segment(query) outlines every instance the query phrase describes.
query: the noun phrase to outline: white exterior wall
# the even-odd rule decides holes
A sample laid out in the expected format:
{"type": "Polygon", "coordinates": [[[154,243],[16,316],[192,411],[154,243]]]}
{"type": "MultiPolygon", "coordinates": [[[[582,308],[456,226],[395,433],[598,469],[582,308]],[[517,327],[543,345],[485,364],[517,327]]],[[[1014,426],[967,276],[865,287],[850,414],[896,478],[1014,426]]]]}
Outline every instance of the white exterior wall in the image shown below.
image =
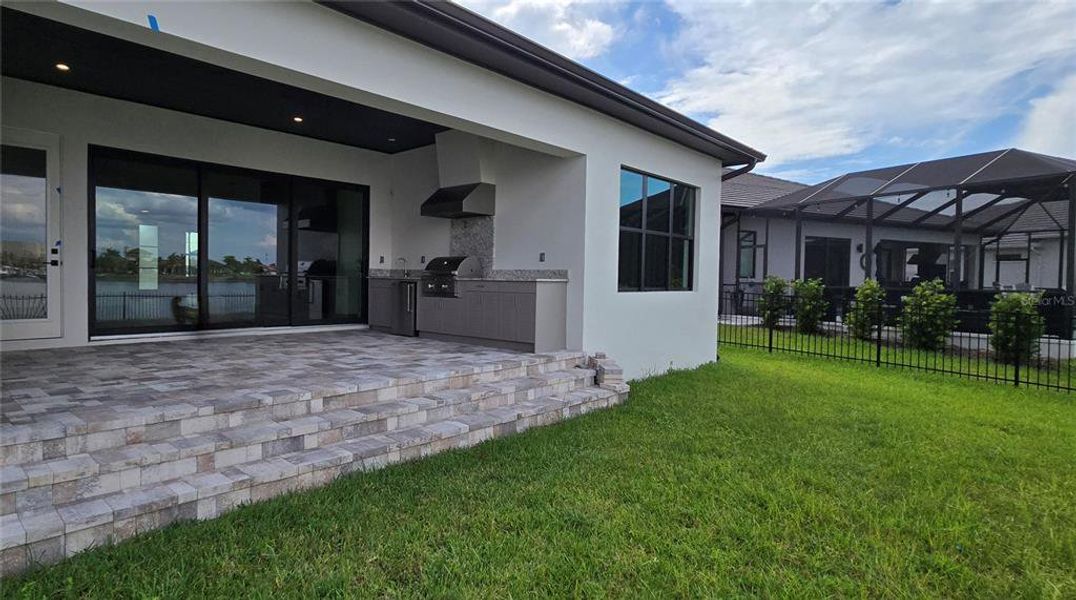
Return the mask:
{"type": "Polygon", "coordinates": [[[428,259],[449,254],[450,224],[449,220],[421,217],[420,212],[421,203],[439,187],[436,150],[432,145],[394,155],[390,158],[394,186],[390,193],[392,197],[391,249],[384,257],[386,262],[380,263],[381,256],[371,254],[371,268],[404,268],[399,259],[405,259],[407,269],[418,270],[424,267],[420,260],[424,256],[428,259]]]}
{"type": "MultiPolygon", "coordinates": [[[[1028,283],[1033,287],[1048,288],[1056,288],[1063,287],[1063,271],[1059,280],[1059,264],[1064,265],[1064,259],[1059,255],[1060,239],[1033,239],[1028,283]]],[[[1025,281],[1025,272],[1024,263],[1002,261],[999,283],[1006,286],[1021,284],[1025,281]]],[[[984,259],[984,280],[990,288],[995,280],[995,261],[996,251],[994,247],[988,247],[984,259]]],[[[1001,254],[1022,254],[1026,252],[1026,245],[1003,245],[1001,254]]]]}
{"type": "Polygon", "coordinates": [[[676,153],[674,145],[624,129],[625,136],[609,139],[617,150],[587,156],[586,256],[585,349],[606,351],[620,362],[630,377],[661,373],[671,368],[690,368],[715,359],[717,338],[717,300],[718,230],[721,169],[714,168],[714,161],[693,153],[676,153]],[[692,291],[646,292],[618,292],[619,200],[619,178],[621,165],[658,174],[699,188],[695,220],[695,259],[692,291]]]}
{"type": "MultiPolygon", "coordinates": [[[[863,282],[865,274],[860,265],[861,252],[857,252],[857,248],[861,243],[866,248],[865,229],[862,224],[836,223],[802,220],[802,242],[812,236],[851,239],[851,254],[849,268],[849,285],[856,286],[863,282]]],[[[795,277],[795,220],[771,217],[770,222],[769,268],[768,274],[790,279],[795,277]]],[[[891,240],[953,244],[952,232],[876,226],[871,233],[875,244],[882,240],[891,240]]],[[[723,284],[735,284],[737,267],[736,263],[737,225],[730,225],[724,230],[723,247],[724,255],[723,284]]],[[[740,231],[756,231],[758,243],[765,243],[766,237],[765,219],[760,217],[744,217],[739,226],[740,231]]],[[[756,263],[756,277],[752,279],[741,279],[741,281],[763,281],[763,252],[759,248],[756,263]]],[[[966,233],[962,239],[964,245],[978,244],[980,238],[966,233]]],[[[973,281],[977,276],[977,272],[967,274],[973,281]]],[[[801,262],[804,255],[801,247],[801,262]]]]}
{"type": "MultiPolygon", "coordinates": [[[[629,377],[713,361],[716,346],[717,228],[721,162],[596,112],[310,3],[75,3],[93,13],[55,3],[34,4],[27,11],[209,62],[553,155],[539,157],[512,149],[498,151],[498,165],[513,177],[498,175],[497,268],[566,269],[570,272],[568,333],[569,347],[605,351],[620,361],[629,377]],[[697,207],[694,292],[617,293],[619,171],[621,164],[701,187],[697,207]],[[145,25],[149,13],[156,15],[164,34],[151,32],[145,25]],[[548,261],[538,264],[538,253],[545,251],[548,261]]],[[[371,197],[371,267],[392,266],[396,256],[413,257],[444,248],[447,235],[439,224],[410,228],[414,208],[392,202],[432,183],[433,172],[423,169],[416,178],[405,162],[423,163],[423,148],[385,162],[384,155],[180,114],[159,123],[157,110],[130,104],[131,119],[118,120],[111,110],[113,101],[90,99],[94,114],[53,115],[55,107],[9,106],[5,89],[5,115],[26,112],[27,125],[64,135],[64,180],[69,193],[85,192],[84,143],[95,143],[262,169],[364,183],[384,190],[392,172],[409,174],[392,198],[382,190],[371,197]],[[309,153],[284,149],[285,141],[311,148],[309,153]]],[[[67,315],[85,314],[86,272],[80,268],[65,270],[67,315]]],[[[71,230],[65,225],[65,247],[85,247],[85,202],[77,201],[71,230]]],[[[65,323],[65,341],[85,342],[85,315],[80,323],[65,323]]]]}

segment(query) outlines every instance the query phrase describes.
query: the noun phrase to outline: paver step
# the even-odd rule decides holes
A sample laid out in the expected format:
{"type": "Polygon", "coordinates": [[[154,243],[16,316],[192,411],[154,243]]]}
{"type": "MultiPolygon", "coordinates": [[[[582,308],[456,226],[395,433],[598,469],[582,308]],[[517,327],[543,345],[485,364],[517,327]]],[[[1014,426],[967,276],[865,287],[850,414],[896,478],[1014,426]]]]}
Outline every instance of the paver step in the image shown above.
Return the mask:
{"type": "Polygon", "coordinates": [[[377,433],[389,433],[396,430],[556,393],[564,393],[593,384],[594,370],[574,368],[456,389],[447,389],[416,397],[370,402],[354,397],[333,402],[322,412],[290,418],[275,418],[243,424],[217,431],[185,435],[154,443],[140,443],[86,453],[60,459],[0,467],[0,495],[8,505],[1,508],[0,514],[31,507],[60,506],[113,493],[273,457],[300,450],[310,450],[340,441],[377,433]]]}
{"type": "Polygon", "coordinates": [[[201,473],[187,474],[169,481],[142,485],[138,488],[74,502],[61,506],[47,506],[0,515],[0,550],[17,553],[11,563],[17,567],[35,561],[51,563],[92,546],[120,540],[184,519],[206,519],[215,517],[243,503],[258,501],[297,489],[321,485],[341,475],[360,470],[372,470],[395,462],[421,457],[451,448],[464,447],[618,403],[627,395],[627,386],[621,385],[591,387],[515,401],[505,405],[485,408],[417,425],[340,440],[321,447],[298,450],[201,473]]]}
{"type": "MultiPolygon", "coordinates": [[[[319,384],[315,389],[302,389],[279,386],[269,389],[235,389],[227,398],[187,396],[171,401],[134,401],[126,403],[120,398],[113,399],[108,406],[86,406],[55,417],[43,416],[31,424],[0,424],[0,465],[19,465],[68,457],[138,443],[155,443],[187,435],[229,428],[237,425],[322,412],[325,405],[359,404],[417,396],[447,389],[456,389],[574,368],[584,357],[583,353],[563,351],[489,363],[418,371],[381,369],[378,376],[363,375],[341,376],[341,380],[319,384]]],[[[158,390],[153,393],[167,396],[167,392],[158,390]]]]}

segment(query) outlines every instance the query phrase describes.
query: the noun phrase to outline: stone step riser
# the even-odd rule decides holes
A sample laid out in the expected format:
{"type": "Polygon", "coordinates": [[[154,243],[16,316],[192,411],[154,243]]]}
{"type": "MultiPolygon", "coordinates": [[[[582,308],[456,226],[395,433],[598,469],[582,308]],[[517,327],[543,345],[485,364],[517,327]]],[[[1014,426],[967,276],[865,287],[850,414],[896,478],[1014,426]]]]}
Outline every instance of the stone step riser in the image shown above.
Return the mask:
{"type": "Polygon", "coordinates": [[[20,515],[18,521],[4,521],[5,536],[0,575],[8,575],[22,571],[30,565],[52,563],[91,547],[120,541],[183,520],[216,518],[242,504],[264,500],[292,491],[324,485],[336,478],[353,472],[374,470],[397,462],[425,457],[445,450],[472,446],[491,439],[521,432],[532,427],[551,424],[576,415],[618,404],[626,397],[626,393],[601,390],[596,394],[554,409],[525,416],[514,416],[479,427],[443,428],[446,434],[367,452],[323,448],[324,456],[311,460],[308,456],[293,464],[282,458],[275,459],[283,468],[278,472],[262,478],[257,470],[251,475],[233,467],[208,476],[220,478],[221,485],[196,487],[184,482],[172,483],[140,500],[129,498],[97,500],[77,511],[48,508],[32,517],[20,515]]]}
{"type": "Polygon", "coordinates": [[[300,399],[265,405],[250,399],[238,399],[220,403],[213,414],[186,414],[178,408],[175,415],[166,414],[150,423],[136,419],[111,423],[101,422],[75,428],[76,433],[65,433],[62,426],[36,428],[35,434],[46,438],[0,445],[0,466],[25,464],[45,460],[60,459],[84,453],[120,447],[131,444],[160,442],[180,436],[213,431],[276,419],[292,418],[322,412],[327,406],[360,406],[377,402],[418,396],[443,391],[574,368],[579,361],[572,358],[526,366],[502,368],[476,374],[455,376],[422,382],[390,385],[381,388],[325,397],[300,399]]]}
{"type": "Polygon", "coordinates": [[[187,454],[176,452],[160,455],[162,460],[139,465],[105,464],[89,470],[69,470],[62,473],[60,481],[39,469],[27,471],[26,488],[0,494],[0,515],[23,510],[29,507],[57,506],[205,472],[269,458],[301,450],[310,450],[349,439],[395,431],[481,410],[485,410],[555,394],[563,394],[593,385],[593,377],[585,376],[572,379],[560,379],[551,384],[502,393],[489,394],[424,410],[395,414],[325,429],[312,430],[254,442],[194,448],[187,454]]]}

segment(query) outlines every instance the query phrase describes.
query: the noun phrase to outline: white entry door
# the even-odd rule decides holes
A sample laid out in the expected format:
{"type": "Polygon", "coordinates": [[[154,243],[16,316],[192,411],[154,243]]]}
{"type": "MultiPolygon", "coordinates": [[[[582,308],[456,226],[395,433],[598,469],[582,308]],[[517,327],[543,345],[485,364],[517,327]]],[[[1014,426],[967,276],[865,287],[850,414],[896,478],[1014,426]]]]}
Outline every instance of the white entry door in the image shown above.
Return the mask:
{"type": "Polygon", "coordinates": [[[0,340],[17,340],[59,337],[61,333],[61,299],[63,252],[60,236],[59,136],[51,133],[4,127],[0,131],[0,340]]]}

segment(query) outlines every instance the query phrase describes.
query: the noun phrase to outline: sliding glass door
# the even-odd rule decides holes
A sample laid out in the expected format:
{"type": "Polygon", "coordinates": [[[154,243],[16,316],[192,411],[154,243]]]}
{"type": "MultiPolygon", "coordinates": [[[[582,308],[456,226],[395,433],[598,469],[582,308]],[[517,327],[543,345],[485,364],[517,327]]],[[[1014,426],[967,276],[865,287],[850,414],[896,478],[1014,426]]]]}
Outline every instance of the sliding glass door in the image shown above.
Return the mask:
{"type": "Polygon", "coordinates": [[[364,250],[366,235],[364,204],[364,190],[325,182],[302,180],[295,183],[293,198],[296,212],[297,256],[297,274],[293,308],[293,323],[298,324],[352,322],[360,319],[362,300],[365,296],[364,250]]]}
{"type": "Polygon", "coordinates": [[[91,316],[93,334],[104,334],[358,322],[365,319],[368,196],[366,187],[199,163],[100,148],[91,149],[93,231],[91,316]]]}
{"type": "Polygon", "coordinates": [[[210,327],[277,326],[289,324],[290,261],[288,216],[289,206],[289,180],[285,178],[269,175],[241,173],[218,169],[206,169],[204,180],[208,217],[207,245],[208,261],[207,320],[210,327]]]}
{"type": "Polygon", "coordinates": [[[193,166],[174,161],[146,160],[133,156],[98,156],[94,166],[95,205],[94,209],[95,247],[92,256],[95,308],[93,314],[97,330],[115,333],[193,329],[199,321],[199,248],[198,243],[199,189],[198,172],[193,166]]]}

